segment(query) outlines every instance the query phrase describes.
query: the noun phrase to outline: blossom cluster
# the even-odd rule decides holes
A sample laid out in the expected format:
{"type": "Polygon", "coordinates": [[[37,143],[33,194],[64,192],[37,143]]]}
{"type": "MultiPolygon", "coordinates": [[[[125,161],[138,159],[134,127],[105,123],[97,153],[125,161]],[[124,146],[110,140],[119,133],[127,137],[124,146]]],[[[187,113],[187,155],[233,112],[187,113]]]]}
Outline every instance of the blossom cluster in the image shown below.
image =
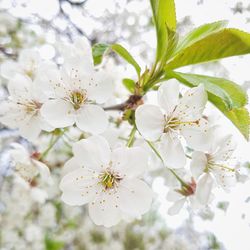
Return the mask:
{"type": "Polygon", "coordinates": [[[91,46],[86,38],[79,38],[73,44],[61,43],[58,47],[58,53],[63,59],[62,65],[58,66],[55,62],[42,60],[35,49],[24,49],[16,61],[6,61],[1,66],[1,75],[8,80],[8,99],[1,102],[0,122],[11,129],[18,129],[18,134],[37,146],[32,152],[19,144],[12,144],[10,154],[17,174],[31,185],[36,185],[35,178],[44,178],[48,184],[54,181],[48,172],[52,165],[47,157],[48,153],[60,139],[67,145],[69,151],[63,165],[63,176],[59,185],[62,192],[61,200],[71,206],[88,205],[89,216],[95,224],[111,227],[123,220],[131,220],[140,217],[150,210],[154,195],[147,177],[148,170],[158,164],[164,167],[168,174],[175,178],[174,183],[167,183],[171,188],[166,198],[174,203],[168,212],[172,215],[178,213],[186,201],[194,209],[201,209],[213,200],[213,188],[220,187],[227,190],[239,180],[246,180],[236,165],[231,162],[235,146],[231,135],[218,136],[217,127],[204,113],[207,101],[207,93],[202,84],[183,93],[177,80],[163,81],[157,91],[158,104],[147,103],[147,98],[132,95],[119,111],[124,113],[122,118],[117,119],[106,105],[113,102],[116,76],[103,67],[94,65],[91,46]],[[39,147],[39,142],[45,138],[51,138],[43,153],[39,147]],[[130,111],[135,123],[130,125],[126,116],[130,111]]]}

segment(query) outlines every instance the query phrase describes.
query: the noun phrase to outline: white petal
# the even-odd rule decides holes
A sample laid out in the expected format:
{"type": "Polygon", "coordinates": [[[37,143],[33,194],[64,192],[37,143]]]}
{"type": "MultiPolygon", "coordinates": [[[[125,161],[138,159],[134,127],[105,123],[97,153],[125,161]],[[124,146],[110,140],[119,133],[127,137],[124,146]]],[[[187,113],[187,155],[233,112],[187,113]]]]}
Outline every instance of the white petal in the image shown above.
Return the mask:
{"type": "Polygon", "coordinates": [[[142,105],[137,108],[135,114],[136,121],[136,125],[138,129],[141,134],[146,140],[153,141],[157,140],[162,134],[164,129],[165,121],[164,116],[161,111],[159,107],[152,105],[145,104],[147,105],[142,105]]]}
{"type": "Polygon", "coordinates": [[[171,215],[175,215],[179,213],[181,209],[184,205],[186,200],[186,198],[183,198],[179,200],[174,203],[168,210],[168,214],[171,215]]]}
{"type": "Polygon", "coordinates": [[[185,153],[180,141],[177,136],[170,132],[167,133],[162,135],[159,151],[166,165],[166,167],[171,168],[182,168],[186,164],[186,160],[185,153]]]}
{"type": "Polygon", "coordinates": [[[98,179],[94,177],[94,175],[90,172],[81,168],[80,168],[70,173],[69,173],[63,177],[60,183],[60,189],[61,189],[63,193],[62,195],[62,199],[66,204],[71,205],[82,205],[94,200],[97,195],[101,192],[101,188],[98,183],[98,179]]]}
{"type": "Polygon", "coordinates": [[[52,179],[51,178],[50,171],[47,165],[39,161],[35,160],[33,160],[33,162],[36,166],[38,169],[39,173],[41,176],[41,178],[49,183],[51,183],[52,179]]]}
{"type": "Polygon", "coordinates": [[[198,87],[195,87],[188,90],[183,96],[180,100],[180,103],[178,104],[173,116],[178,118],[183,121],[194,121],[200,119],[201,117],[207,101],[207,94],[205,90],[203,85],[199,85],[198,87]]]}
{"type": "Polygon", "coordinates": [[[89,206],[89,215],[93,222],[97,225],[102,225],[106,227],[110,227],[115,225],[120,222],[121,218],[122,220],[122,215],[120,210],[113,195],[108,195],[108,193],[104,193],[98,197],[95,201],[90,203],[89,206]]]}
{"type": "Polygon", "coordinates": [[[216,126],[214,126],[210,127],[208,123],[205,119],[201,118],[203,119],[198,120],[197,124],[182,126],[180,130],[181,134],[185,137],[188,146],[195,150],[204,151],[209,151],[211,147],[211,144],[214,140],[214,136],[216,136],[215,129],[216,131],[216,126]]]}
{"type": "Polygon", "coordinates": [[[197,179],[204,171],[206,167],[207,163],[207,158],[205,154],[203,152],[195,151],[192,155],[192,159],[190,165],[190,169],[191,171],[193,176],[197,179]]]}
{"type": "Polygon", "coordinates": [[[168,193],[166,199],[169,201],[175,202],[183,198],[183,195],[182,195],[174,190],[172,188],[168,193]]]}
{"type": "Polygon", "coordinates": [[[68,173],[72,172],[77,169],[81,167],[81,162],[75,157],[73,157],[67,161],[64,165],[63,169],[62,170],[62,175],[66,175],[68,173]]]}
{"type": "Polygon", "coordinates": [[[231,187],[233,187],[236,183],[236,177],[235,172],[226,170],[224,169],[215,169],[214,168],[213,173],[216,179],[217,184],[219,185],[227,191],[229,191],[231,187]]]}
{"type": "Polygon", "coordinates": [[[84,84],[86,85],[85,89],[87,90],[87,94],[89,99],[98,103],[103,103],[112,95],[114,87],[114,78],[109,74],[103,71],[99,71],[90,76],[92,78],[89,80],[89,84],[84,84]]]}
{"type": "Polygon", "coordinates": [[[17,73],[21,74],[21,68],[19,64],[13,61],[7,61],[1,64],[1,75],[5,78],[9,80],[13,78],[17,73]]]}
{"type": "Polygon", "coordinates": [[[23,65],[24,68],[30,70],[28,69],[36,68],[36,67],[41,60],[40,55],[38,51],[34,49],[23,49],[20,54],[18,60],[21,65],[23,65]]]}
{"type": "Polygon", "coordinates": [[[141,215],[149,211],[152,201],[153,197],[153,193],[152,191],[146,183],[138,179],[134,179],[128,180],[129,179],[124,179],[119,183],[118,194],[119,198],[117,202],[118,202],[119,206],[123,212],[136,217],[141,215]]]}
{"type": "Polygon", "coordinates": [[[214,148],[217,147],[216,152],[215,151],[212,155],[214,161],[226,161],[230,158],[234,151],[236,147],[236,146],[235,142],[233,140],[231,135],[229,135],[222,138],[215,140],[215,144],[214,148]]]}
{"type": "Polygon", "coordinates": [[[89,132],[93,134],[99,134],[103,132],[104,132],[108,125],[108,118],[104,110],[100,107],[96,105],[88,104],[84,104],[79,110],[76,117],[76,123],[77,127],[86,132],[89,132]]]}
{"type": "Polygon", "coordinates": [[[40,124],[40,118],[38,116],[34,115],[26,122],[21,125],[19,129],[21,135],[31,141],[34,141],[39,135],[41,131],[40,124]]]}
{"type": "Polygon", "coordinates": [[[57,100],[50,100],[45,103],[41,108],[41,114],[50,125],[55,127],[57,128],[61,128],[73,125],[75,121],[75,113],[72,105],[68,102],[60,99],[55,99],[57,100]]]}
{"type": "Polygon", "coordinates": [[[204,173],[200,178],[197,183],[195,196],[196,196],[198,201],[203,205],[205,205],[209,202],[212,189],[214,183],[214,179],[213,178],[210,174],[211,173],[204,173]]]}
{"type": "Polygon", "coordinates": [[[29,78],[19,74],[16,74],[14,78],[11,80],[10,81],[8,85],[8,90],[11,96],[16,99],[21,100],[26,100],[26,102],[32,99],[32,82],[29,78]]]}
{"type": "Polygon", "coordinates": [[[108,166],[109,163],[111,158],[110,154],[111,154],[110,148],[107,142],[103,137],[99,136],[92,136],[87,139],[84,139],[75,143],[73,146],[73,151],[74,155],[85,168],[87,168],[98,171],[101,171],[108,166]]]}
{"type": "Polygon", "coordinates": [[[158,90],[158,102],[161,107],[165,110],[167,114],[169,114],[173,111],[175,107],[178,103],[179,99],[179,84],[177,80],[173,79],[170,80],[166,82],[163,82],[158,90]]]}
{"type": "Polygon", "coordinates": [[[142,148],[138,147],[127,148],[125,147],[121,147],[116,149],[112,152],[112,154],[111,158],[113,168],[119,172],[119,173],[124,174],[128,177],[130,178],[132,177],[136,177],[143,174],[147,169],[148,165],[148,160],[147,151],[142,148]],[[139,161],[137,160],[140,159],[139,161]]]}

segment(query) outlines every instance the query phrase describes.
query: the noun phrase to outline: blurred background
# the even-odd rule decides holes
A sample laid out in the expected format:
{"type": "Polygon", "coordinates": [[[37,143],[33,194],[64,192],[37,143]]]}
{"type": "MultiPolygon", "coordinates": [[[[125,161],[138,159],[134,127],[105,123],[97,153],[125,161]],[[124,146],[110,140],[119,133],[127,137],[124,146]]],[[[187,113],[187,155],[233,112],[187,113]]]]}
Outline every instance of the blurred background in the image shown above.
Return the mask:
{"type": "MultiPolygon", "coordinates": [[[[61,167],[67,155],[67,149],[59,144],[49,156],[54,184],[48,185],[42,182],[36,183],[28,183],[21,179],[13,176],[13,169],[8,151],[12,142],[18,142],[28,147],[34,147],[25,140],[19,137],[17,132],[0,125],[0,250],[37,250],[41,249],[52,250],[98,250],[134,250],[206,250],[211,249],[250,250],[250,182],[240,183],[229,193],[219,190],[215,194],[214,202],[202,212],[195,213],[189,209],[183,209],[177,216],[170,216],[166,213],[170,205],[166,198],[168,188],[164,172],[160,167],[152,170],[147,177],[157,195],[151,210],[140,220],[127,223],[123,222],[111,229],[96,226],[89,220],[85,207],[70,207],[60,202],[60,192],[58,186],[61,176],[61,167]]],[[[56,50],[58,42],[66,41],[71,42],[78,36],[85,36],[93,43],[119,43],[128,49],[141,65],[152,65],[154,58],[154,50],[156,46],[155,33],[152,20],[149,0],[0,0],[0,64],[8,60],[16,60],[23,48],[37,48],[41,57],[46,60],[53,60],[59,65],[63,62],[56,50]]],[[[221,20],[228,20],[228,26],[238,28],[250,32],[250,0],[176,0],[176,8],[178,24],[178,30],[182,36],[193,28],[205,23],[221,20]]],[[[224,77],[236,82],[241,85],[249,92],[250,82],[250,56],[225,59],[219,62],[208,63],[203,65],[183,68],[182,71],[224,77]]],[[[249,158],[250,146],[233,126],[216,110],[209,106],[206,112],[213,115],[214,119],[223,125],[224,131],[233,135],[238,144],[236,154],[240,163],[245,169],[248,174],[250,170],[249,158]]],[[[116,72],[117,78],[117,88],[114,94],[118,101],[128,94],[121,83],[122,79],[135,77],[133,69],[119,60],[114,54],[105,60],[104,66],[108,70],[116,72]]],[[[0,77],[0,100],[6,98],[6,79],[0,77]]]]}

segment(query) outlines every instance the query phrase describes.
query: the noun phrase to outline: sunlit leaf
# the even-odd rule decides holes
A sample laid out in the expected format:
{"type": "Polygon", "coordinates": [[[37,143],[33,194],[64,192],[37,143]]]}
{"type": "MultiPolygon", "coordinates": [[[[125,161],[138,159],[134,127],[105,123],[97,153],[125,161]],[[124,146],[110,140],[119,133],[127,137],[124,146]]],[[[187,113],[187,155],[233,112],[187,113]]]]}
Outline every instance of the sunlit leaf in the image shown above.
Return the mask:
{"type": "Polygon", "coordinates": [[[126,78],[124,79],[123,80],[123,84],[129,92],[134,93],[135,86],[135,82],[131,79],[126,78]]]}
{"type": "Polygon", "coordinates": [[[156,29],[157,37],[157,61],[158,61],[165,57],[167,51],[168,45],[168,34],[170,30],[173,31],[177,30],[176,29],[176,20],[175,5],[174,0],[150,0],[156,29]]]}
{"type": "Polygon", "coordinates": [[[135,60],[129,52],[122,46],[118,44],[113,44],[112,46],[111,44],[111,49],[119,55],[135,68],[135,69],[137,73],[139,77],[140,75],[141,69],[137,62],[135,60]]]}
{"type": "Polygon", "coordinates": [[[205,62],[215,60],[232,56],[242,55],[250,53],[250,34],[236,29],[232,29],[226,28],[214,33],[207,35],[203,38],[198,40],[190,45],[178,51],[172,59],[166,64],[166,69],[171,69],[178,68],[183,66],[205,62]]]}
{"type": "Polygon", "coordinates": [[[103,58],[104,53],[107,51],[110,46],[107,44],[97,43],[99,44],[95,44],[92,48],[92,54],[94,62],[94,65],[97,65],[101,63],[103,58]]]}

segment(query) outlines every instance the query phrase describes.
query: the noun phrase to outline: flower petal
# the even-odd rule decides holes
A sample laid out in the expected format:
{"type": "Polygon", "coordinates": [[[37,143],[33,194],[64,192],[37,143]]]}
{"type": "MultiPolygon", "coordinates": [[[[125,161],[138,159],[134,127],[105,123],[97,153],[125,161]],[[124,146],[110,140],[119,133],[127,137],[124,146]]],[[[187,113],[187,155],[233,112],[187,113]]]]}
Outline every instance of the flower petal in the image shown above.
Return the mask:
{"type": "Polygon", "coordinates": [[[193,176],[197,179],[204,171],[207,164],[207,158],[205,154],[203,152],[195,151],[192,155],[192,159],[190,165],[190,169],[192,173],[193,176]]]}
{"type": "Polygon", "coordinates": [[[158,102],[161,107],[165,110],[167,114],[169,114],[173,111],[175,107],[178,103],[179,99],[179,84],[177,80],[173,79],[170,80],[165,82],[163,82],[158,90],[158,102]]]}
{"type": "Polygon", "coordinates": [[[214,138],[214,127],[209,127],[208,123],[205,119],[201,119],[197,121],[197,124],[182,126],[180,129],[181,134],[185,137],[188,146],[195,150],[207,151],[210,148],[211,142],[214,138]]]}
{"type": "Polygon", "coordinates": [[[160,153],[162,158],[163,158],[164,162],[168,168],[181,168],[185,166],[186,160],[185,153],[180,141],[176,135],[170,132],[166,133],[168,134],[163,134],[160,145],[159,150],[160,153]]]}
{"type": "Polygon", "coordinates": [[[200,178],[197,183],[195,197],[196,195],[197,200],[203,205],[205,205],[209,202],[213,185],[214,184],[214,180],[210,173],[204,173],[200,178]]]}
{"type": "Polygon", "coordinates": [[[169,201],[175,202],[183,198],[183,195],[182,195],[174,190],[172,189],[171,188],[167,195],[166,199],[169,201]]]}
{"type": "Polygon", "coordinates": [[[75,121],[75,118],[73,106],[68,102],[60,99],[55,99],[57,100],[50,100],[45,103],[41,108],[41,114],[50,125],[57,128],[61,128],[73,125],[75,121]]]}
{"type": "Polygon", "coordinates": [[[61,189],[63,193],[62,195],[62,199],[66,204],[71,205],[82,205],[87,203],[95,199],[96,195],[98,195],[101,190],[99,186],[98,185],[98,179],[94,178],[94,177],[93,173],[81,168],[79,168],[63,177],[60,183],[60,189],[61,189]]]}
{"type": "Polygon", "coordinates": [[[186,200],[186,198],[183,198],[179,200],[174,203],[168,210],[168,214],[171,215],[175,215],[179,213],[181,209],[184,205],[186,200]]]}
{"type": "Polygon", "coordinates": [[[80,108],[77,114],[76,119],[76,123],[77,127],[86,132],[89,132],[93,134],[99,134],[103,132],[104,132],[108,125],[108,118],[104,110],[100,107],[96,105],[90,104],[86,104],[81,108],[80,108]]]}
{"type": "Polygon", "coordinates": [[[22,72],[20,65],[16,62],[12,61],[8,60],[10,61],[5,61],[5,62],[1,64],[1,75],[5,78],[9,80],[13,78],[17,73],[21,74],[22,72]]]}
{"type": "Polygon", "coordinates": [[[165,121],[164,116],[161,111],[159,107],[152,105],[144,104],[146,105],[142,105],[137,108],[135,113],[136,123],[138,129],[141,134],[146,140],[153,141],[157,140],[162,134],[164,129],[165,121]]]}
{"type": "Polygon", "coordinates": [[[87,82],[90,84],[85,84],[85,89],[87,90],[87,94],[89,99],[98,103],[103,103],[111,96],[114,89],[114,78],[109,74],[103,71],[99,71],[90,76],[90,80],[87,82]]]}
{"type": "Polygon", "coordinates": [[[110,148],[107,141],[102,137],[100,136],[92,136],[88,138],[81,140],[77,142],[73,145],[73,149],[74,157],[76,157],[81,165],[83,167],[97,171],[101,171],[104,169],[103,168],[107,167],[110,161],[111,157],[111,153],[110,148]]]}
{"type": "Polygon", "coordinates": [[[187,91],[186,92],[180,100],[180,103],[178,104],[176,109],[173,115],[173,117],[177,117],[182,121],[194,121],[200,119],[201,117],[207,101],[207,94],[205,90],[203,85],[200,85],[197,87],[192,88],[187,91]]]}
{"type": "Polygon", "coordinates": [[[113,196],[114,195],[108,195],[108,193],[104,193],[98,197],[95,201],[90,203],[89,206],[89,215],[93,222],[97,225],[102,225],[106,227],[110,227],[115,225],[120,222],[121,218],[122,220],[122,215],[120,210],[117,204],[116,205],[116,201],[113,196]]]}
{"type": "Polygon", "coordinates": [[[143,172],[147,169],[148,165],[148,159],[147,152],[143,148],[137,147],[128,148],[124,147],[122,147],[115,149],[112,153],[112,157],[111,161],[114,168],[116,170],[120,173],[125,175],[130,178],[132,177],[136,177],[143,174],[143,172]],[[137,160],[140,159],[139,161],[137,160]]]}
{"type": "Polygon", "coordinates": [[[152,201],[153,197],[153,193],[149,186],[144,182],[138,179],[123,179],[119,184],[118,193],[116,194],[120,197],[119,198],[117,202],[122,211],[132,216],[136,217],[141,215],[147,212],[150,208],[152,201]]]}

